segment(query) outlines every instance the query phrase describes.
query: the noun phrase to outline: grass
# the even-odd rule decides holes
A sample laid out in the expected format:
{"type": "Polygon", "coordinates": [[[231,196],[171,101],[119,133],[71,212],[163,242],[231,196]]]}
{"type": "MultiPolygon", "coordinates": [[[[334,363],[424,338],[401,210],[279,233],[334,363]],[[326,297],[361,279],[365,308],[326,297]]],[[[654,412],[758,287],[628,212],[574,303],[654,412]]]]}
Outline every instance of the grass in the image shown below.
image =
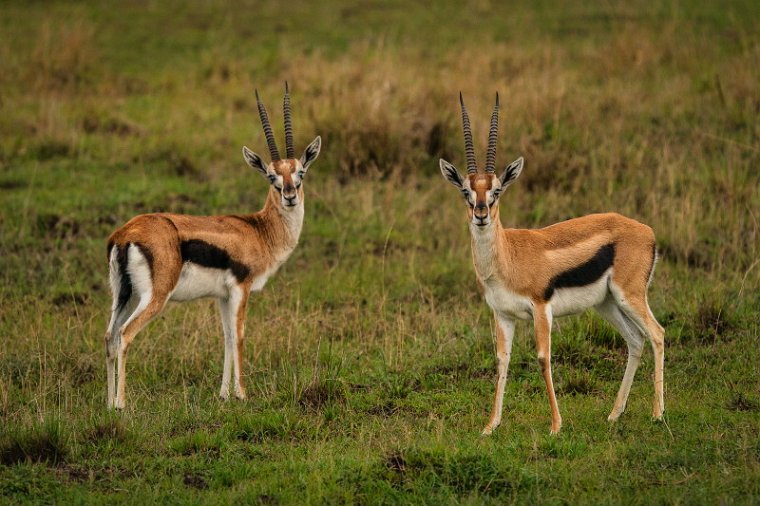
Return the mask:
{"type": "Polygon", "coordinates": [[[589,3],[559,7],[547,2],[447,4],[369,3],[360,8],[333,1],[303,2],[228,7],[219,3],[5,3],[0,27],[0,502],[297,503],[756,503],[760,498],[760,381],[757,373],[760,306],[760,119],[760,17],[754,2],[589,3]],[[565,425],[559,437],[549,437],[550,413],[528,325],[519,324],[509,375],[503,425],[488,439],[477,435],[487,420],[495,374],[492,320],[475,282],[462,203],[436,169],[439,156],[462,166],[463,154],[456,97],[461,88],[467,100],[481,154],[494,90],[500,90],[505,105],[497,161],[500,168],[521,154],[527,159],[522,177],[502,199],[502,220],[510,226],[537,227],[592,212],[616,210],[653,226],[661,255],[649,300],[666,331],[666,422],[650,421],[652,360],[646,352],[625,414],[615,426],[605,422],[625,366],[625,343],[610,327],[592,314],[556,321],[553,339],[556,386],[565,425]],[[173,306],[138,336],[130,351],[126,411],[106,412],[103,338],[109,304],[104,238],[136,213],[164,210],[197,214],[236,213],[260,208],[267,183],[244,166],[240,146],[265,150],[251,91],[257,86],[278,126],[281,86],[287,78],[293,90],[296,143],[300,150],[318,133],[324,148],[306,183],[306,218],[300,246],[249,308],[245,376],[249,401],[224,403],[216,397],[222,368],[221,324],[210,300],[173,306]]]}

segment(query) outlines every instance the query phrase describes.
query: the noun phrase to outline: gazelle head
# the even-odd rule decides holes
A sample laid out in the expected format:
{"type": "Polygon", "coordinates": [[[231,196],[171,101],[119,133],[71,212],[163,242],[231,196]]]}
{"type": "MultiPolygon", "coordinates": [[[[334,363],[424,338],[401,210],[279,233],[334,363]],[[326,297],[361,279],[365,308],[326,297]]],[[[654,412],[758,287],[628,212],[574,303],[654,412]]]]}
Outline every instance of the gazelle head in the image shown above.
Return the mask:
{"type": "Polygon", "coordinates": [[[293,145],[293,133],[291,119],[289,89],[286,81],[283,109],[285,131],[286,153],[287,158],[283,160],[280,156],[266,110],[256,90],[256,96],[258,111],[265,134],[272,162],[267,165],[260,156],[244,146],[243,151],[244,158],[247,163],[267,178],[271,185],[280,196],[280,201],[283,208],[287,210],[296,208],[303,200],[302,182],[309,167],[318,156],[321,148],[321,137],[317,136],[307,147],[300,159],[295,158],[295,153],[293,145]]]}
{"type": "Polygon", "coordinates": [[[463,177],[453,165],[444,159],[440,159],[440,168],[444,177],[460,190],[467,204],[470,224],[477,227],[486,227],[494,221],[498,212],[498,200],[505,189],[517,179],[523,168],[523,157],[518,158],[507,166],[505,172],[498,178],[495,173],[495,165],[498,125],[499,103],[499,97],[497,92],[496,100],[491,119],[486,165],[484,172],[480,172],[477,167],[469,117],[460,91],[460,97],[467,163],[467,178],[463,177]]]}

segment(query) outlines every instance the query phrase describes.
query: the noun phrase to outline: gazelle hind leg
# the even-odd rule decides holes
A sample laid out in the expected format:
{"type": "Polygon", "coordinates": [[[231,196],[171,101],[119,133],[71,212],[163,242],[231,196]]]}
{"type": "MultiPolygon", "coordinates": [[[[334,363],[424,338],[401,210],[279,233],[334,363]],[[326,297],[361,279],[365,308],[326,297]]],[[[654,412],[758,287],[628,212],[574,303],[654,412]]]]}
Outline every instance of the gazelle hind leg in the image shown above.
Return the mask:
{"type": "Polygon", "coordinates": [[[647,333],[653,348],[655,361],[655,376],[654,381],[655,397],[653,405],[653,417],[657,419],[661,419],[664,411],[664,328],[657,322],[648,305],[648,302],[645,296],[644,303],[646,307],[646,319],[647,333]]]}
{"type": "Polygon", "coordinates": [[[117,386],[114,407],[122,410],[125,406],[125,392],[126,358],[128,348],[137,333],[155,317],[163,308],[170,293],[154,289],[154,284],[151,278],[151,272],[146,259],[137,246],[129,245],[129,272],[134,293],[139,301],[136,308],[119,330],[120,337],[117,358],[117,386]]]}
{"type": "Polygon", "coordinates": [[[110,322],[105,337],[107,380],[107,406],[109,409],[114,408],[116,384],[116,359],[121,340],[120,329],[123,324],[127,321],[134,307],[134,300],[130,299],[125,305],[113,309],[110,322]]]}
{"type": "Polygon", "coordinates": [[[596,307],[597,310],[602,317],[620,332],[628,347],[628,356],[626,368],[612,411],[608,417],[608,421],[616,421],[625,410],[632,383],[637,369],[639,365],[643,349],[644,339],[637,326],[630,321],[616,304],[612,297],[608,297],[603,303],[596,307]]]}
{"type": "Polygon", "coordinates": [[[496,341],[498,365],[498,372],[496,388],[493,407],[489,422],[483,430],[481,435],[490,435],[496,427],[500,426],[503,408],[504,391],[510,359],[515,326],[515,322],[495,315],[496,331],[496,341]]]}
{"type": "Polygon", "coordinates": [[[538,359],[546,386],[552,414],[552,421],[551,434],[557,434],[561,428],[562,422],[554,389],[553,384],[551,362],[551,340],[552,312],[551,307],[547,304],[534,304],[533,315],[538,359]]]}
{"type": "Polygon", "coordinates": [[[116,383],[115,362],[120,340],[120,328],[128,318],[134,308],[136,302],[132,292],[132,288],[128,272],[126,272],[127,264],[126,250],[117,246],[112,246],[109,256],[109,278],[112,295],[112,302],[111,317],[104,337],[106,357],[107,387],[107,407],[110,409],[114,407],[116,383]]]}
{"type": "Polygon", "coordinates": [[[654,398],[652,415],[656,419],[661,419],[664,411],[664,330],[655,319],[648,305],[646,294],[625,296],[621,289],[611,283],[611,291],[618,306],[624,314],[638,329],[642,334],[647,336],[652,346],[654,357],[654,398]]]}

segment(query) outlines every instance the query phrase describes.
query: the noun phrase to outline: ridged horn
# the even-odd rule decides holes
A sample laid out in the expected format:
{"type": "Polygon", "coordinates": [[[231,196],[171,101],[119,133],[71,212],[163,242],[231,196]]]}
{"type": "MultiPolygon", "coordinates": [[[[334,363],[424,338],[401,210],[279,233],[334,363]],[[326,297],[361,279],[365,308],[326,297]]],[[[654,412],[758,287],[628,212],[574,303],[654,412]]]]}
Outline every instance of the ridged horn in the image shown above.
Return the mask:
{"type": "Polygon", "coordinates": [[[496,96],[496,102],[492,114],[489,133],[488,142],[487,159],[485,169],[486,173],[495,173],[495,167],[497,144],[498,125],[499,113],[499,96],[497,91],[496,96]]]}
{"type": "Polygon", "coordinates": [[[291,118],[291,113],[289,91],[287,80],[285,82],[285,94],[283,102],[283,109],[285,133],[286,155],[287,159],[295,159],[295,152],[293,142],[293,134],[291,118]]]}
{"type": "Polygon", "coordinates": [[[467,160],[467,170],[468,174],[472,174],[477,173],[477,168],[470,124],[469,118],[463,99],[461,91],[460,92],[460,103],[462,114],[463,129],[464,135],[466,156],[467,160]]]}
{"type": "Polygon", "coordinates": [[[277,161],[281,159],[276,145],[274,136],[268,117],[266,110],[263,104],[260,100],[257,89],[255,93],[259,115],[266,138],[272,161],[277,161]]]}

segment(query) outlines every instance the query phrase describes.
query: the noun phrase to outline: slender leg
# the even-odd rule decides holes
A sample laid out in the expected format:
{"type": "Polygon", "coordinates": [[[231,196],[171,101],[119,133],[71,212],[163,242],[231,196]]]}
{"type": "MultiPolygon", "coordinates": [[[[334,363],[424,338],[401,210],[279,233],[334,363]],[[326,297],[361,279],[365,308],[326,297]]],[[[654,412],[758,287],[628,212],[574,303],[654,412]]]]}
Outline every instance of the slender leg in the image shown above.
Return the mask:
{"type": "Polygon", "coordinates": [[[655,319],[648,305],[646,294],[625,294],[617,285],[611,285],[611,291],[618,306],[624,314],[638,329],[642,334],[647,336],[653,348],[655,370],[654,381],[654,387],[655,393],[653,405],[653,418],[661,419],[664,409],[664,330],[655,319]]]}
{"type": "Polygon", "coordinates": [[[600,305],[596,309],[605,319],[619,331],[626,342],[628,347],[628,359],[624,375],[612,411],[608,417],[608,421],[616,421],[625,410],[630,390],[635,374],[640,362],[644,341],[644,337],[634,323],[630,321],[616,304],[613,298],[609,297],[600,305]]]}
{"type": "Polygon", "coordinates": [[[647,333],[653,349],[655,369],[654,385],[655,395],[653,406],[653,417],[657,419],[661,419],[664,411],[664,330],[655,319],[645,299],[644,303],[646,306],[645,318],[647,333]]]}
{"type": "Polygon", "coordinates": [[[534,304],[533,315],[538,359],[546,385],[552,413],[552,422],[551,433],[556,434],[559,432],[562,422],[553,385],[551,363],[551,337],[552,315],[551,307],[547,304],[534,304]]]}
{"type": "Polygon", "coordinates": [[[498,372],[495,396],[492,411],[489,422],[481,433],[484,435],[490,435],[496,427],[500,425],[502,415],[504,391],[511,354],[515,326],[515,322],[510,319],[501,318],[495,314],[496,332],[496,341],[498,365],[498,372]]]}
{"type": "Polygon", "coordinates": [[[236,397],[241,400],[246,398],[245,390],[242,384],[242,368],[244,345],[244,328],[245,322],[246,306],[249,294],[249,286],[245,286],[241,285],[233,290],[230,296],[229,303],[231,312],[234,312],[235,317],[234,326],[235,331],[234,336],[236,345],[232,348],[233,354],[234,384],[236,397]]]}
{"type": "Polygon", "coordinates": [[[161,287],[155,285],[150,268],[146,259],[138,247],[130,244],[128,252],[128,266],[130,278],[133,289],[133,296],[137,297],[139,301],[134,311],[124,324],[119,329],[120,339],[117,360],[117,386],[114,407],[122,410],[125,406],[126,355],[129,346],[136,334],[156,316],[163,308],[169,296],[169,285],[161,287]]]}
{"type": "Polygon", "coordinates": [[[232,375],[233,351],[235,337],[236,321],[236,316],[235,311],[231,310],[231,306],[228,299],[219,299],[219,307],[224,333],[224,347],[225,345],[224,355],[223,376],[220,391],[220,397],[225,400],[229,398],[229,394],[230,380],[232,375]]]}
{"type": "Polygon", "coordinates": [[[159,298],[152,296],[148,293],[141,297],[137,307],[134,312],[127,321],[121,328],[120,332],[121,336],[117,359],[117,386],[116,397],[114,405],[117,409],[123,409],[125,406],[125,383],[126,357],[128,348],[137,333],[155,317],[163,308],[167,299],[164,294],[159,298]]]}
{"type": "Polygon", "coordinates": [[[131,309],[134,307],[130,300],[125,306],[112,309],[111,321],[109,323],[108,329],[105,335],[107,379],[107,407],[110,409],[114,407],[116,382],[116,366],[115,362],[120,342],[120,329],[131,313],[131,309]]]}

